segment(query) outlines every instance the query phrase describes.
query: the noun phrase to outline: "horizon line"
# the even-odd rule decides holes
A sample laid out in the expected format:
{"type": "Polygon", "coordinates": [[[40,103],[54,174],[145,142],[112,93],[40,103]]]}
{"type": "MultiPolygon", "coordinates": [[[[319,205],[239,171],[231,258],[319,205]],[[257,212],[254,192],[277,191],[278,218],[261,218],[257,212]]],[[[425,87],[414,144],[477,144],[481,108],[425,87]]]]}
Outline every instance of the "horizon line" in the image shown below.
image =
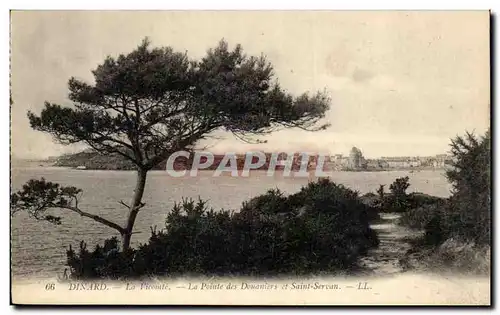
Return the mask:
{"type": "MultiPolygon", "coordinates": [[[[211,153],[217,156],[232,153],[236,155],[245,155],[251,152],[262,152],[265,154],[277,154],[294,152],[294,154],[303,153],[311,153],[311,156],[318,155],[326,155],[331,157],[336,155],[340,155],[343,157],[349,157],[349,153],[328,153],[316,151],[295,151],[291,150],[275,151],[253,150],[249,150],[245,152],[239,152],[227,151],[224,153],[214,151],[204,150],[193,150],[193,152],[204,152],[211,153]]],[[[83,150],[78,152],[72,153],[64,153],[59,155],[55,155],[46,157],[23,157],[10,153],[10,161],[16,160],[27,161],[46,161],[51,159],[60,158],[65,156],[69,156],[78,154],[86,152],[90,153],[95,152],[97,153],[99,151],[89,150],[83,150]]],[[[435,157],[439,155],[451,155],[447,152],[442,152],[429,155],[389,155],[373,157],[369,156],[361,156],[365,159],[373,159],[396,158],[416,158],[431,157],[435,157]]]]}

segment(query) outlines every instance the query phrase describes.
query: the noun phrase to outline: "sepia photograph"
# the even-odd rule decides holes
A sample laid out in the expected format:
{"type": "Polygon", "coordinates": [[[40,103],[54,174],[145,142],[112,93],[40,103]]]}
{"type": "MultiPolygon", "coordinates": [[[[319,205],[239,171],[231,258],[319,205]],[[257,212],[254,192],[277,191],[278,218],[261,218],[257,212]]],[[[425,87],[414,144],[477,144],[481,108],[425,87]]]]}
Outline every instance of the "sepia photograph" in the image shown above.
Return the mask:
{"type": "Polygon", "coordinates": [[[10,247],[11,305],[211,305],[296,306],[300,305],[345,306],[491,306],[492,182],[490,59],[491,11],[466,11],[212,11],[208,10],[92,11],[11,10],[10,15],[10,247]]]}

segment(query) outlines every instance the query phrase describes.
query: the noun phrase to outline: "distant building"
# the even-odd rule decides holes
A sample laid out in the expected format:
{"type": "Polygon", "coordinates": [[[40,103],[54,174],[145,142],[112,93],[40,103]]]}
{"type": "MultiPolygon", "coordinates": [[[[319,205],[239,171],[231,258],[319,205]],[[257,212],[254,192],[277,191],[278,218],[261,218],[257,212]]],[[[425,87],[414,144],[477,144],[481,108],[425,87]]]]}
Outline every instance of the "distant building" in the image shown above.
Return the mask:
{"type": "Polygon", "coordinates": [[[367,160],[366,161],[366,169],[370,170],[381,169],[383,168],[381,164],[381,160],[375,159],[369,159],[367,160]]]}
{"type": "Polygon", "coordinates": [[[360,169],[364,163],[365,162],[363,156],[361,152],[358,148],[354,147],[351,150],[349,157],[348,167],[351,169],[360,169]]]}
{"type": "Polygon", "coordinates": [[[384,169],[388,169],[389,168],[389,164],[387,163],[388,162],[380,159],[378,160],[377,160],[379,164],[380,168],[384,169]]]}
{"type": "Polygon", "coordinates": [[[433,166],[436,168],[444,168],[447,164],[451,164],[451,158],[446,154],[438,154],[440,155],[436,155],[433,162],[433,166]]]}
{"type": "Polygon", "coordinates": [[[346,156],[344,156],[341,154],[336,154],[329,157],[329,158],[325,160],[325,165],[328,165],[328,169],[330,170],[339,171],[352,168],[350,166],[351,161],[350,157],[346,156]]]}
{"type": "Polygon", "coordinates": [[[407,158],[403,157],[382,157],[381,159],[386,162],[389,168],[402,168],[409,167],[409,164],[407,158]]]}
{"type": "Polygon", "coordinates": [[[427,167],[442,168],[446,166],[446,165],[450,163],[450,159],[448,155],[444,154],[434,156],[418,157],[383,157],[379,160],[386,162],[389,168],[404,168],[427,167]]]}

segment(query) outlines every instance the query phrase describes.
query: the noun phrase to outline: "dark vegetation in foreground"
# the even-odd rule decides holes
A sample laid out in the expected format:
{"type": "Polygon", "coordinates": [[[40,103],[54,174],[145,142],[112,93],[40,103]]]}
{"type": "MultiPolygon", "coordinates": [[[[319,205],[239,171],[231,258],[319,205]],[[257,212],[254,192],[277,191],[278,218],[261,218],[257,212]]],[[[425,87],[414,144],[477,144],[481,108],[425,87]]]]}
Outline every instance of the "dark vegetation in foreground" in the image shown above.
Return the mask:
{"type": "Polygon", "coordinates": [[[405,191],[410,187],[408,175],[405,177],[398,178],[389,186],[389,192],[385,192],[385,185],[380,185],[376,193],[367,193],[361,197],[363,201],[381,213],[406,213],[409,209],[413,209],[438,204],[446,199],[417,192],[409,193],[409,194],[405,191]]]}
{"type": "Polygon", "coordinates": [[[421,239],[415,241],[414,248],[408,253],[418,258],[413,261],[431,268],[447,268],[451,267],[469,272],[488,273],[490,268],[491,222],[491,146],[490,130],[482,137],[478,138],[472,134],[468,133],[463,137],[458,137],[451,142],[451,152],[453,156],[453,167],[446,174],[449,181],[453,186],[453,192],[450,198],[415,207],[410,207],[402,216],[400,223],[415,229],[423,229],[425,233],[421,239]]]}
{"type": "Polygon", "coordinates": [[[278,190],[272,190],[243,204],[239,213],[209,210],[204,201],[185,200],[175,206],[167,216],[165,229],[158,231],[153,230],[149,242],[137,248],[121,252],[116,238],[107,240],[104,245],[88,250],[83,242],[78,250],[71,249],[67,252],[71,279],[109,278],[116,279],[148,276],[203,275],[226,275],[247,276],[292,274],[296,275],[351,270],[355,270],[360,257],[378,245],[378,236],[369,226],[369,222],[378,217],[376,210],[363,203],[356,192],[325,179],[321,179],[302,188],[297,194],[285,196],[278,190]]]}

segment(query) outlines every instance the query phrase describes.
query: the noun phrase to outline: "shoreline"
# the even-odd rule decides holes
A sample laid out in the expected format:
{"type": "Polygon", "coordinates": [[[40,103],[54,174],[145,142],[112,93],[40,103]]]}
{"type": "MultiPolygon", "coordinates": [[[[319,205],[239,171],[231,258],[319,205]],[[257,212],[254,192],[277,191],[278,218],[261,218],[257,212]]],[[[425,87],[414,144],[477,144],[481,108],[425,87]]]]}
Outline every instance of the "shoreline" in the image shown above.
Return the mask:
{"type": "MultiPolygon", "coordinates": [[[[413,168],[397,168],[375,169],[360,169],[354,170],[346,169],[324,170],[321,172],[328,173],[371,173],[400,171],[405,171],[412,173],[423,171],[442,171],[448,169],[445,167],[415,167],[413,168]]],[[[16,168],[49,168],[66,169],[84,171],[136,171],[135,169],[101,168],[80,168],[72,166],[68,166],[52,164],[42,165],[41,161],[30,161],[28,165],[16,164],[11,163],[11,169],[16,168]],[[37,164],[39,165],[32,165],[37,164]]],[[[218,169],[199,169],[198,172],[213,172],[218,169]]],[[[250,172],[266,172],[269,170],[263,169],[251,169],[250,172]]],[[[175,169],[172,171],[176,172],[191,171],[191,169],[175,169]]],[[[273,173],[283,173],[286,171],[282,169],[276,169],[273,173]]],[[[309,174],[316,172],[315,168],[305,171],[309,174]]],[[[290,174],[302,172],[300,170],[292,169],[290,174]]],[[[153,169],[149,171],[167,171],[164,169],[153,169]]],[[[244,170],[241,168],[237,168],[239,173],[244,170]]],[[[230,171],[223,171],[226,173],[230,171]]]]}

